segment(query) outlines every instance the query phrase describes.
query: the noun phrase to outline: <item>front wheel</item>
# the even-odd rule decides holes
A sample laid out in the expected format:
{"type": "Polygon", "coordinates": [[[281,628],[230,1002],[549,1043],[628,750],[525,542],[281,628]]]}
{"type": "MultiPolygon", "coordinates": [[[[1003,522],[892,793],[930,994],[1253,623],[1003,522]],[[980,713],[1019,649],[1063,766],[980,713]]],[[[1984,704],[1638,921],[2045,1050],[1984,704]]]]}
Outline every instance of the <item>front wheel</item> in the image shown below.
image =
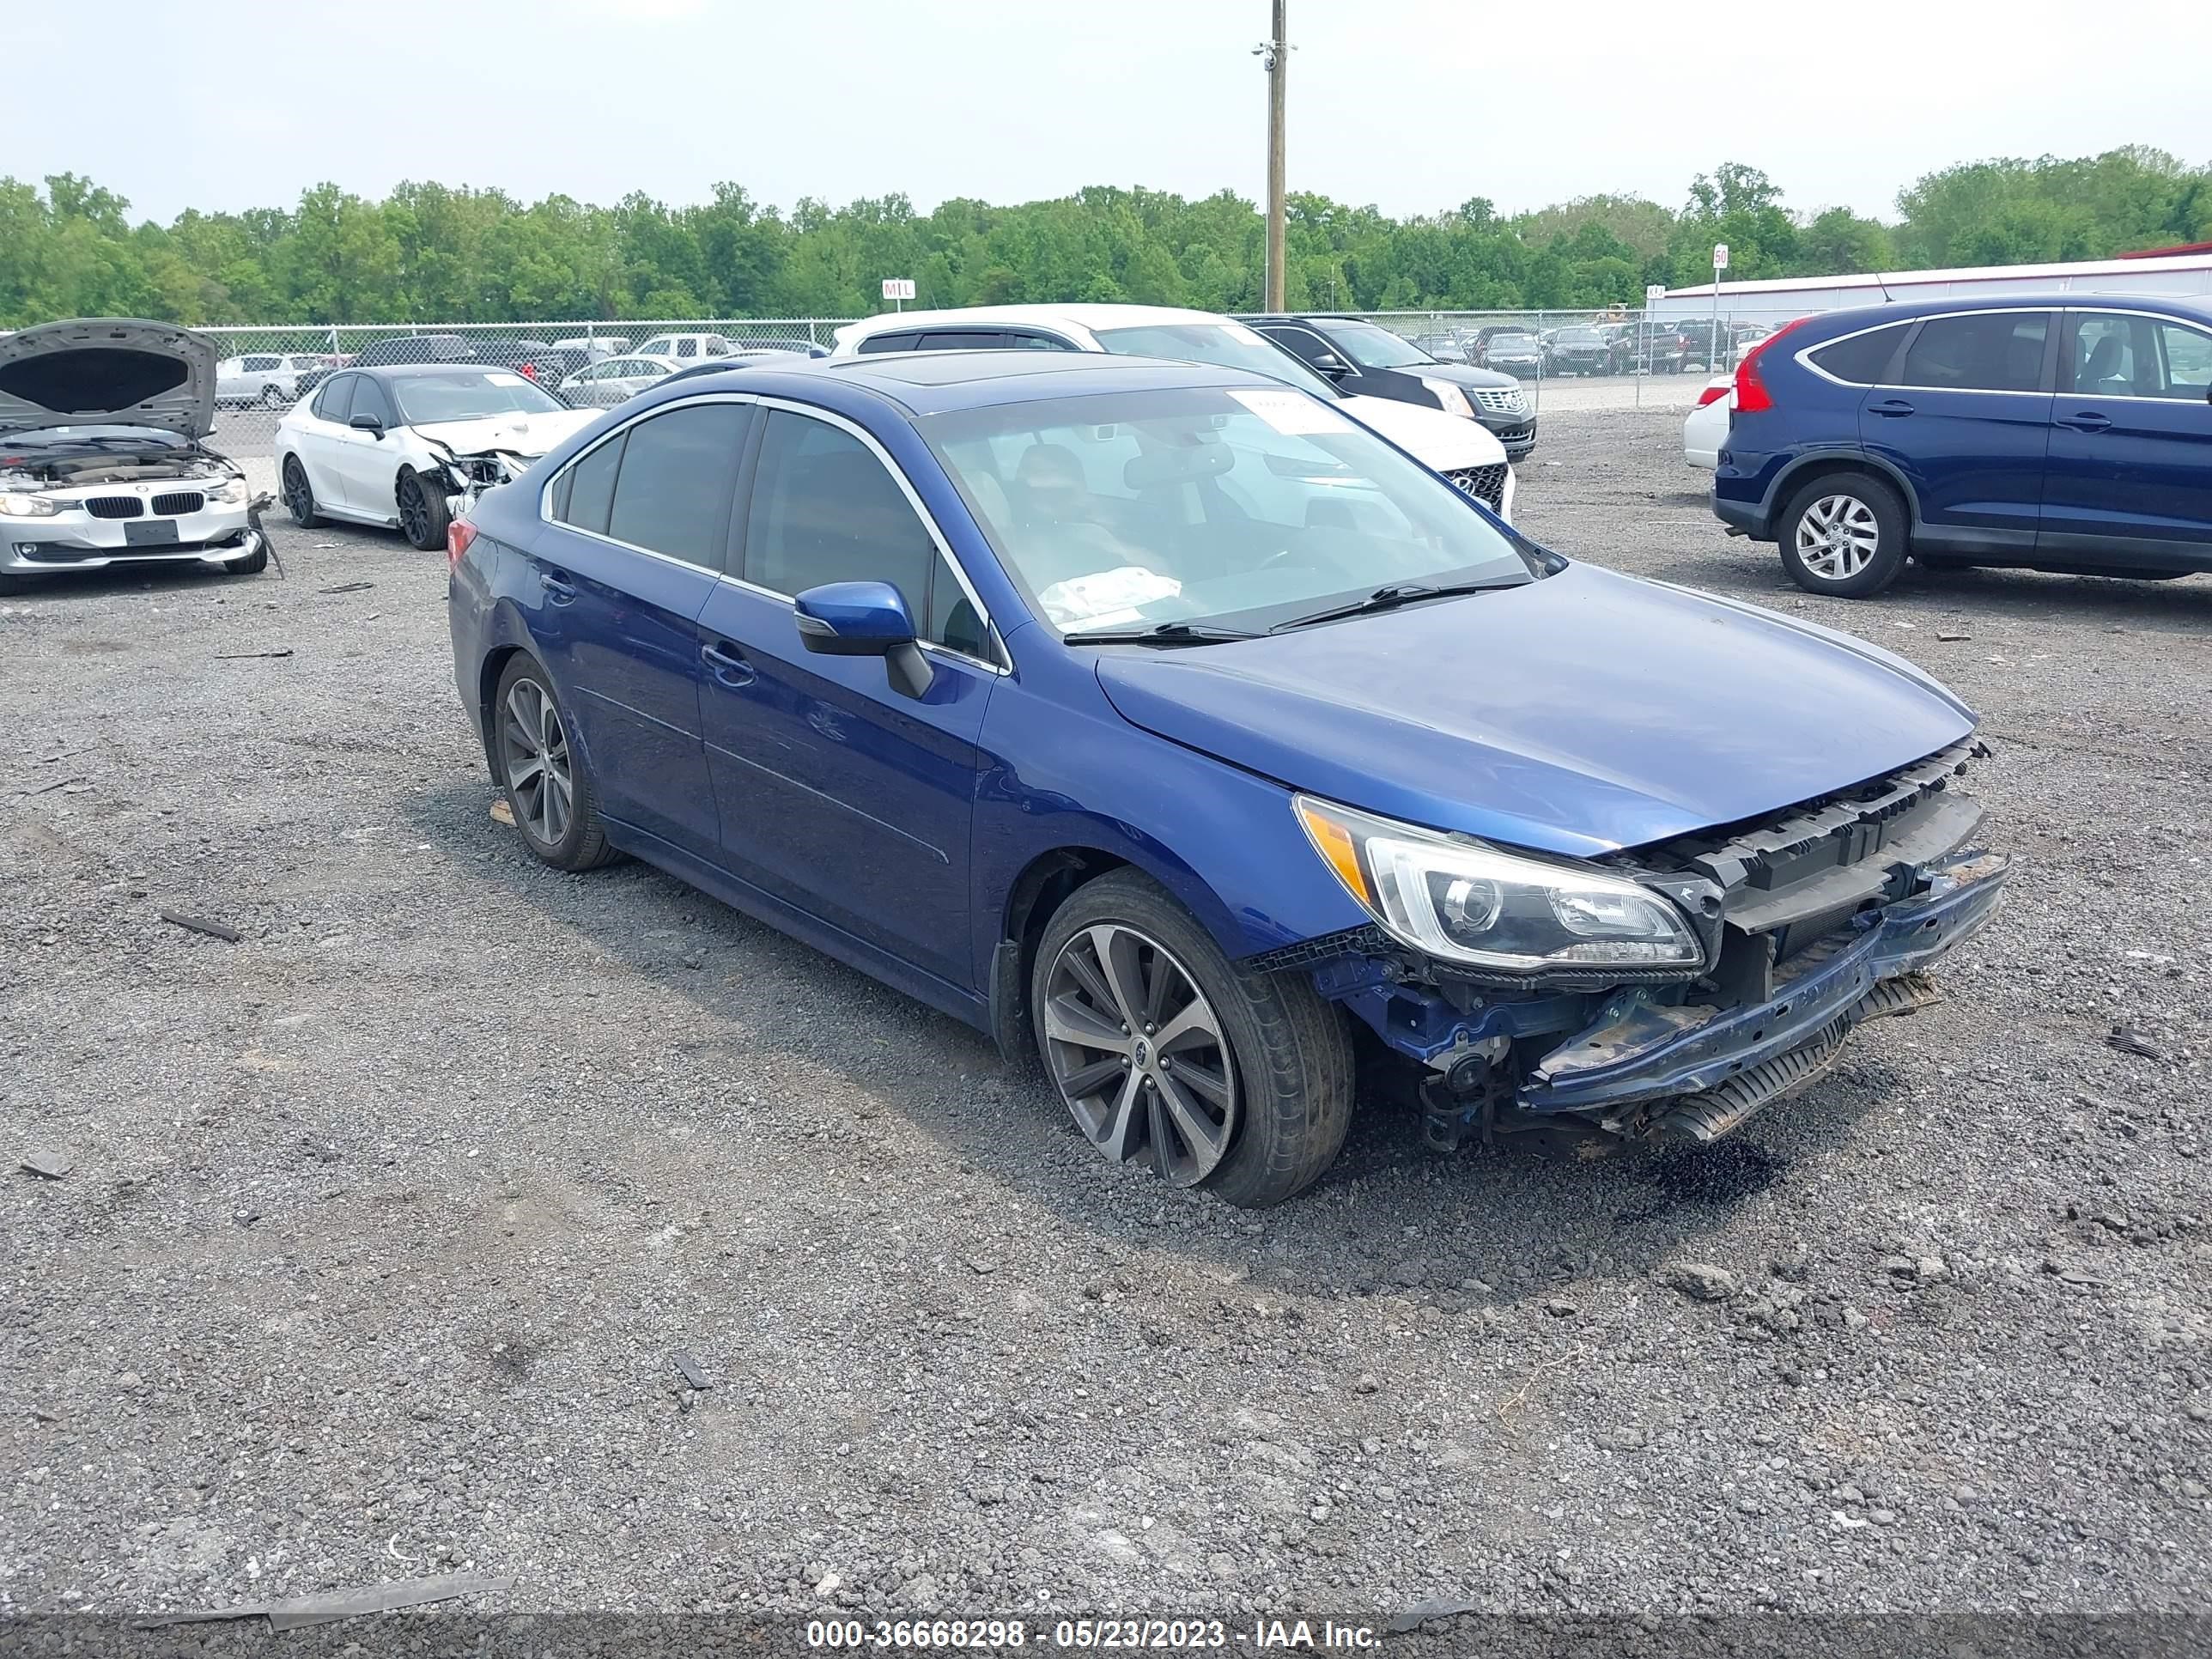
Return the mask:
{"type": "Polygon", "coordinates": [[[281,388],[272,385],[264,388],[260,395],[260,404],[266,409],[273,411],[285,408],[286,400],[281,388]]]}
{"type": "Polygon", "coordinates": [[[270,557],[267,544],[264,540],[252,551],[224,562],[223,568],[227,574],[241,576],[260,574],[267,568],[270,557]]]}
{"type": "Polygon", "coordinates": [[[396,489],[396,501],[401,530],[414,548],[426,551],[444,550],[450,516],[444,491],[434,481],[427,482],[411,469],[400,472],[396,489]]]}
{"type": "Polygon", "coordinates": [[[1176,1186],[1205,1188],[1239,1207],[1267,1207],[1288,1200],[1316,1182],[1338,1155],[1348,1127],[1352,1096],[1352,1060],[1340,1016],[1299,975],[1248,974],[1234,966],[1187,911],[1151,879],[1125,868],[1080,887],[1049,921],[1036,956],[1030,989],[1036,1037],[1048,1073],[1080,1131],[1107,1158],[1149,1168],[1176,1186]]]}
{"type": "Polygon", "coordinates": [[[1799,586],[1810,592],[1855,599],[1875,596],[1896,581],[1907,554],[1907,519],[1903,501],[1889,485],[1863,474],[1839,472],[1813,480],[1793,495],[1779,525],[1780,553],[1786,572],[1799,586]]]}

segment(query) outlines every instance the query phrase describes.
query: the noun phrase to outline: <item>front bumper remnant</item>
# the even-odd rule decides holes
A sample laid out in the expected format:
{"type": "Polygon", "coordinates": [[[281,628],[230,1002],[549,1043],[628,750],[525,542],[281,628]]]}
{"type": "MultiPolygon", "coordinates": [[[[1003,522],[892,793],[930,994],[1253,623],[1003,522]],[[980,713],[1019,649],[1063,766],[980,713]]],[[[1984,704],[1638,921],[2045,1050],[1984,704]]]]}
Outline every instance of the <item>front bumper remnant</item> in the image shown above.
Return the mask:
{"type": "Polygon", "coordinates": [[[1656,1006],[1647,988],[1609,1000],[1599,1019],[1541,1058],[1520,1085],[1515,1103],[1528,1113],[1589,1115],[1614,1132],[1709,1140],[1735,1127],[1758,1109],[1805,1086],[1828,1069],[1851,1030],[1869,1018],[1915,1012],[1935,995],[1920,969],[1988,922],[2000,902],[2010,862],[2000,854],[1960,852],[1927,866],[1925,890],[1854,918],[1850,933],[1778,966],[1772,995],[1754,1006],[1656,1006]]]}

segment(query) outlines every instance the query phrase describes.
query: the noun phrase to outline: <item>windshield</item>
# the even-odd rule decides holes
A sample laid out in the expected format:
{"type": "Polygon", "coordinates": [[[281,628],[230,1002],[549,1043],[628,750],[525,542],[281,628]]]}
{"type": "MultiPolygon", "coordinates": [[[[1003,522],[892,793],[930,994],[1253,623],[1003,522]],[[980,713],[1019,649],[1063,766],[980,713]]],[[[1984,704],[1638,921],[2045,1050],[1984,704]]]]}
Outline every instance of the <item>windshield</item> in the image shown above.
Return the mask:
{"type": "Polygon", "coordinates": [[[1253,630],[1365,596],[1388,583],[1527,582],[1533,570],[1512,538],[1454,488],[1329,407],[1289,390],[1206,388],[1104,395],[1002,405],[931,416],[917,423],[1036,615],[1063,633],[1194,621],[1253,630]]]}
{"type": "Polygon", "coordinates": [[[1603,338],[1595,328],[1564,328],[1558,331],[1557,337],[1559,341],[1577,343],[1603,343],[1603,338]]]}
{"type": "Polygon", "coordinates": [[[432,374],[398,377],[390,381],[404,424],[419,425],[514,414],[556,413],[566,406],[520,374],[501,369],[455,369],[432,374]]]}
{"type": "Polygon", "coordinates": [[[1535,336],[1523,333],[1511,333],[1494,336],[1490,343],[1492,351],[1533,347],[1540,343],[1535,336]]]}
{"type": "Polygon", "coordinates": [[[1329,324],[1329,336],[1340,349],[1362,367],[1382,368],[1409,367],[1432,363],[1436,361],[1429,353],[1389,331],[1372,324],[1354,322],[1329,324]]]}
{"type": "Polygon", "coordinates": [[[1251,329],[1224,322],[1162,324],[1097,331],[1096,337],[1109,353],[1202,362],[1244,369],[1281,380],[1316,397],[1336,402],[1343,394],[1299,361],[1251,329]]]}

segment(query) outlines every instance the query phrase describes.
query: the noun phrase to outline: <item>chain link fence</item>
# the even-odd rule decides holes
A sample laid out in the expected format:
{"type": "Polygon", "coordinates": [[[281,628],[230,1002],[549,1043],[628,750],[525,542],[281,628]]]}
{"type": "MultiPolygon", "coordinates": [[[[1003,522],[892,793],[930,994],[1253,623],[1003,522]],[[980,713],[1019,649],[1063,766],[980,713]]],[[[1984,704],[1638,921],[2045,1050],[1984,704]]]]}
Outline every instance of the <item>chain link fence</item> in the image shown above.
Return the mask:
{"type": "MultiPolygon", "coordinates": [[[[513,368],[571,404],[605,406],[624,400],[667,368],[719,356],[751,362],[769,352],[826,353],[846,318],[705,319],[506,324],[265,325],[202,328],[219,346],[218,424],[211,446],[242,460],[271,454],[276,421],[337,368],[356,363],[472,362],[513,368]]],[[[1730,370],[1746,349],[1796,315],[1736,310],[1724,300],[1717,314],[1684,305],[1556,310],[1330,313],[1376,323],[1444,362],[1489,369],[1520,382],[1535,416],[1551,410],[1688,410],[1717,375],[1730,370]]]]}

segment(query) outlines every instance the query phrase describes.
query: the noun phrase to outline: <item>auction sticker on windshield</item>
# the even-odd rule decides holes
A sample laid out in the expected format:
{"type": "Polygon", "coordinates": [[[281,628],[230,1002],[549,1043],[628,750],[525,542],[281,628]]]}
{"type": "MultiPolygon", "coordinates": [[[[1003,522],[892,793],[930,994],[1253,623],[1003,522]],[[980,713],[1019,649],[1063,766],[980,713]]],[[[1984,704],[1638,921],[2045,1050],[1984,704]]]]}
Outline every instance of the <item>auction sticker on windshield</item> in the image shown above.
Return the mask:
{"type": "Polygon", "coordinates": [[[1228,394],[1278,432],[1289,435],[1348,433],[1354,429],[1349,420],[1313,398],[1295,391],[1233,390],[1228,394]]]}
{"type": "Polygon", "coordinates": [[[525,383],[523,377],[507,372],[489,372],[485,376],[486,384],[498,386],[519,386],[525,383]]]}
{"type": "Polygon", "coordinates": [[[1140,606],[1180,595],[1182,583],[1139,566],[1125,566],[1053,583],[1037,595],[1050,620],[1062,627],[1074,623],[1120,625],[1141,620],[1140,606]]]}

